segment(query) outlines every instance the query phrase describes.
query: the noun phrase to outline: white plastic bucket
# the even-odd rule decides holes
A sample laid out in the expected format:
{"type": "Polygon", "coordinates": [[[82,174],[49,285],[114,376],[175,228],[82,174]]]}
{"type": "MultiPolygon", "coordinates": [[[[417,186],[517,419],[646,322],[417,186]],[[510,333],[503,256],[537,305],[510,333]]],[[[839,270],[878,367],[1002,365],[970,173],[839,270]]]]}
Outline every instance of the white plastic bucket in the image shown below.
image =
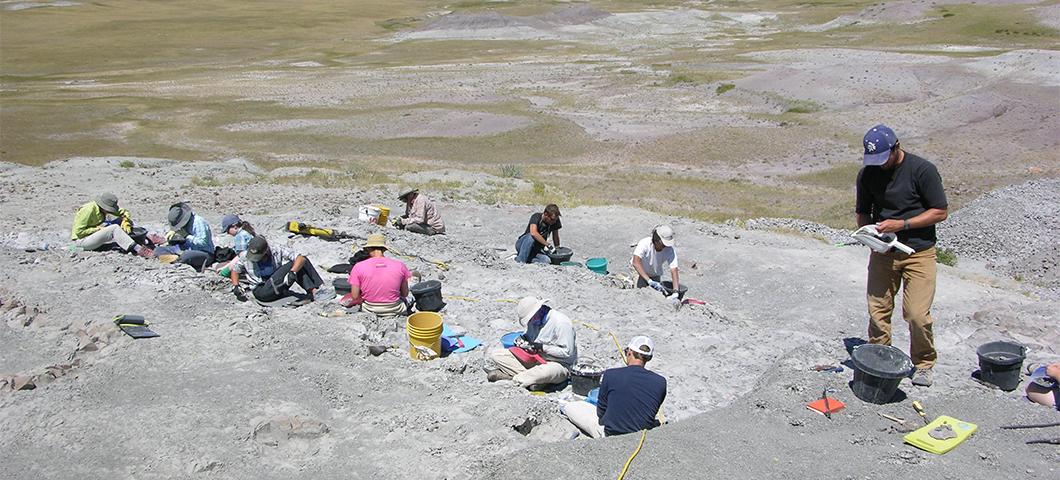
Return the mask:
{"type": "Polygon", "coordinates": [[[367,205],[362,205],[359,210],[359,220],[369,223],[377,223],[380,215],[381,211],[377,206],[367,205]]]}

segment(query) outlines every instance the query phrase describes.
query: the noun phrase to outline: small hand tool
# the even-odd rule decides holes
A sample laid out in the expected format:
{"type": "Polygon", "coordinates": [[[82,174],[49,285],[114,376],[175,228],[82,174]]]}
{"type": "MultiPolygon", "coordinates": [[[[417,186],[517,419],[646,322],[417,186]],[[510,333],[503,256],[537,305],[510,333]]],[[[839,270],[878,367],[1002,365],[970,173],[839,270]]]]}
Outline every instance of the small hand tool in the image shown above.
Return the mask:
{"type": "Polygon", "coordinates": [[[930,423],[928,419],[924,408],[922,404],[918,401],[913,401],[912,406],[917,413],[921,416],[924,421],[925,425],[930,423]]]}

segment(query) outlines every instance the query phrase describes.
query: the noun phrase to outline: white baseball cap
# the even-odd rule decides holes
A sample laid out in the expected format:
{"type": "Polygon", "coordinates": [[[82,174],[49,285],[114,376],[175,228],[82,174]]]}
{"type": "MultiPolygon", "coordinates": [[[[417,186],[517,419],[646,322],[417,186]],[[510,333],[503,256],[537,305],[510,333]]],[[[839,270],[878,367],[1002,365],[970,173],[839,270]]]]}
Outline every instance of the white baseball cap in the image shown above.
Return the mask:
{"type": "Polygon", "coordinates": [[[636,336],[632,338],[627,348],[642,355],[652,356],[654,352],[654,346],[652,341],[649,337],[641,335],[642,336],[636,336]]]}
{"type": "Polygon", "coordinates": [[[655,228],[654,231],[660,238],[662,243],[667,247],[673,247],[675,242],[675,234],[672,229],[672,228],[667,225],[660,225],[655,228]]]}

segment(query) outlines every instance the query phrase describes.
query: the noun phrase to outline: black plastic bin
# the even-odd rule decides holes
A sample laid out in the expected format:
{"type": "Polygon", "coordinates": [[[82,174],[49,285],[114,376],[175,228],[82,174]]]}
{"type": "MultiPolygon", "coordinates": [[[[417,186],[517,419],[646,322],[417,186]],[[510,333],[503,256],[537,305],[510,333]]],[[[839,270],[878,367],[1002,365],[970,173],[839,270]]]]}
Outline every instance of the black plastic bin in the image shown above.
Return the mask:
{"type": "Polygon", "coordinates": [[[333,280],[332,284],[337,296],[343,296],[350,293],[352,288],[347,278],[338,278],[333,280]]]}
{"type": "Polygon", "coordinates": [[[891,346],[872,344],[863,344],[854,348],[851,353],[851,359],[855,367],[853,381],[851,387],[853,392],[856,397],[866,402],[876,404],[884,404],[890,402],[895,395],[902,380],[908,377],[913,367],[911,360],[908,355],[896,348],[891,346]]]}
{"type": "Polygon", "coordinates": [[[994,341],[982,345],[977,349],[977,353],[980,369],[980,380],[996,386],[1005,391],[1015,390],[1019,385],[1022,366],[1026,356],[1026,347],[1018,343],[1006,341],[994,341]]]}
{"type": "Polygon", "coordinates": [[[563,262],[568,261],[573,257],[573,250],[567,247],[557,247],[554,251],[547,254],[549,257],[552,265],[559,265],[563,262]]]}
{"type": "Polygon", "coordinates": [[[436,280],[428,280],[414,285],[409,289],[415,299],[416,310],[423,312],[439,312],[445,305],[441,292],[442,285],[440,281],[436,280]]]}
{"type": "Polygon", "coordinates": [[[598,366],[595,362],[590,361],[586,362],[585,361],[577,363],[572,369],[570,377],[572,390],[575,395],[588,396],[590,391],[600,386],[602,376],[604,369],[598,366]]]}

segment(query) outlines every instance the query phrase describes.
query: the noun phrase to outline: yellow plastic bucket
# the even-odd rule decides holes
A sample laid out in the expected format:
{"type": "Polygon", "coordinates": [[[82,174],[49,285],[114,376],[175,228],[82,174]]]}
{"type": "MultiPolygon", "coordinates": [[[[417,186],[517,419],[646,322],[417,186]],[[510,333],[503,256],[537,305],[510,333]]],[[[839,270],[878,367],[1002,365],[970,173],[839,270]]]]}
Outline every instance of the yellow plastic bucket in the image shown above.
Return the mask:
{"type": "Polygon", "coordinates": [[[374,205],[379,211],[379,213],[376,221],[378,225],[382,226],[386,226],[390,209],[387,207],[379,205],[374,205]]]}
{"type": "Polygon", "coordinates": [[[421,359],[416,349],[417,346],[425,347],[430,349],[437,354],[441,355],[441,336],[443,328],[442,317],[440,314],[433,312],[417,312],[408,317],[406,328],[409,341],[409,352],[412,359],[421,359]]]}

